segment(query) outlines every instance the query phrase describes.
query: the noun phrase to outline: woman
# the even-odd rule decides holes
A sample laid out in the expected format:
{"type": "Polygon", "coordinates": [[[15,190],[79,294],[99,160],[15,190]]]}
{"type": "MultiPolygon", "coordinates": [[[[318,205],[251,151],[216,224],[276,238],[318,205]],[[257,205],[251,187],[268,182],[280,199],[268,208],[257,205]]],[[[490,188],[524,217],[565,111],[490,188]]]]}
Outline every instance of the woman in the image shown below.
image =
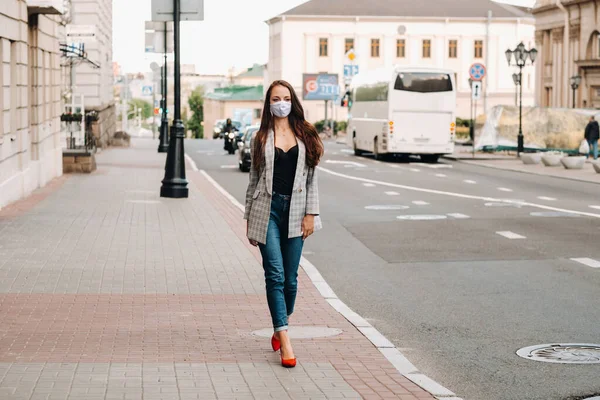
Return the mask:
{"type": "Polygon", "coordinates": [[[267,91],[260,128],[252,142],[252,164],[246,198],[245,218],[247,222],[247,235],[251,245],[260,247],[265,275],[267,298],[275,333],[271,339],[273,351],[281,350],[281,362],[284,367],[295,367],[296,361],[288,333],[288,318],[293,313],[297,290],[297,275],[304,241],[316,230],[321,229],[316,168],[323,153],[323,144],[315,128],[305,120],[304,111],[294,90],[289,83],[280,80],[274,82],[267,91]]]}

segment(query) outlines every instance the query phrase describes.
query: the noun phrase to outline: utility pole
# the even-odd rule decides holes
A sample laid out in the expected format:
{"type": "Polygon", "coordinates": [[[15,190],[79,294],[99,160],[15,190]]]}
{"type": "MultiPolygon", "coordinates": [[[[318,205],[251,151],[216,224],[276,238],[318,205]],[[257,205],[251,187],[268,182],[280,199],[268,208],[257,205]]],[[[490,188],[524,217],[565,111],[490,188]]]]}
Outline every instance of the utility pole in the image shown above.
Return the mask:
{"type": "Polygon", "coordinates": [[[162,94],[161,107],[162,111],[161,118],[161,124],[160,128],[158,152],[161,153],[167,153],[169,146],[169,135],[168,116],[167,112],[168,108],[168,99],[167,95],[168,87],[167,62],[167,52],[168,48],[167,41],[168,36],[167,33],[167,22],[164,22],[164,44],[165,42],[164,51],[164,65],[162,69],[162,94]]]}
{"type": "Polygon", "coordinates": [[[184,154],[184,148],[185,128],[181,119],[181,112],[180,51],[180,30],[181,8],[181,0],[173,0],[174,38],[174,121],[171,130],[171,136],[169,144],[165,169],[165,174],[162,184],[160,193],[161,197],[174,198],[187,198],[189,195],[188,183],[186,176],[184,154]]]}

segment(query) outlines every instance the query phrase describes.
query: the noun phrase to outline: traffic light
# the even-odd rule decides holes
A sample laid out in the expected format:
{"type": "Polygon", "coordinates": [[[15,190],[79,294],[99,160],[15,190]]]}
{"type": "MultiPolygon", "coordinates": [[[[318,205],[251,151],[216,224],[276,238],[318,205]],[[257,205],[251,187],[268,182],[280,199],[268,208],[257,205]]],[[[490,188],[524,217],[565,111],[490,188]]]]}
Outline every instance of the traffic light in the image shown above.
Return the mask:
{"type": "Polygon", "coordinates": [[[154,110],[154,115],[159,115],[160,109],[157,107],[155,107],[154,110]]]}

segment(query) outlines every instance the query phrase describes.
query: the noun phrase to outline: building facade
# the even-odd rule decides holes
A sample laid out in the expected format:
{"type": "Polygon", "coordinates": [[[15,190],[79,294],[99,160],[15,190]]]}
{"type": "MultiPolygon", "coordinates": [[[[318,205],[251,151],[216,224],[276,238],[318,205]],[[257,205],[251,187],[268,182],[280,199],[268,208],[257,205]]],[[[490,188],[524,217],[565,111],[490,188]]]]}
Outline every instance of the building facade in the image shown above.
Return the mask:
{"type": "MultiPolygon", "coordinates": [[[[83,95],[86,111],[97,111],[99,119],[92,127],[99,146],[104,147],[114,135],[116,128],[116,111],[113,87],[114,79],[112,45],[113,33],[112,0],[70,0],[70,21],[66,31],[77,32],[93,32],[93,36],[83,40],[89,62],[82,62],[75,66],[74,93],[83,95]]],[[[78,42],[77,36],[67,37],[67,43],[74,43],[78,42]]],[[[65,69],[64,73],[66,82],[70,80],[70,71],[65,69]]]]}
{"type": "Polygon", "coordinates": [[[539,50],[537,72],[536,99],[541,106],[554,107],[600,108],[600,0],[538,0],[533,12],[536,19],[536,45],[539,50]],[[578,75],[582,77],[581,84],[575,92],[575,98],[573,102],[573,90],[570,83],[571,77],[578,75]]]}
{"type": "Polygon", "coordinates": [[[222,88],[217,88],[211,93],[205,94],[204,105],[204,135],[205,139],[209,139],[213,138],[214,128],[217,121],[229,118],[239,121],[245,126],[259,123],[262,114],[264,94],[262,85],[257,86],[233,86],[222,88]]]}
{"type": "MultiPolygon", "coordinates": [[[[275,79],[287,79],[301,94],[303,74],[324,72],[338,74],[340,83],[344,87],[344,65],[350,64],[345,55],[348,50],[354,49],[359,72],[386,66],[398,65],[446,68],[456,72],[458,95],[458,117],[469,118],[470,111],[469,67],[477,61],[486,65],[488,74],[484,82],[484,98],[480,101],[479,110],[501,104],[515,105],[515,87],[512,76],[515,71],[507,64],[504,53],[507,48],[514,49],[521,40],[528,48],[534,44],[534,17],[521,9],[485,0],[465,0],[459,8],[452,0],[359,0],[352,2],[329,2],[313,0],[267,21],[270,29],[270,47],[266,87],[275,79]]],[[[527,67],[524,71],[523,99],[526,106],[534,103],[535,70],[527,67]]],[[[312,121],[324,119],[325,105],[322,101],[304,103],[308,118],[312,121]]],[[[335,111],[338,120],[346,119],[347,109],[338,107],[335,111]]]]}
{"type": "Polygon", "coordinates": [[[63,8],[48,1],[2,0],[0,7],[0,207],[27,196],[34,190],[45,185],[54,178],[62,175],[62,157],[60,116],[62,111],[61,91],[60,54],[59,45],[62,32],[59,15],[63,8]]]}

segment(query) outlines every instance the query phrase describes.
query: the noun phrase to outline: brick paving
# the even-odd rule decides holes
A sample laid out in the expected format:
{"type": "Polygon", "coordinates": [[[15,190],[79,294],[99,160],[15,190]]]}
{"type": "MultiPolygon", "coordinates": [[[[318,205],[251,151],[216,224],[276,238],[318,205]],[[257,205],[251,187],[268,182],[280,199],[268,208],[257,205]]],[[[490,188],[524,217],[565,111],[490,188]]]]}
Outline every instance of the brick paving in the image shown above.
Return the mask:
{"type": "Polygon", "coordinates": [[[277,353],[270,351],[270,341],[251,333],[271,326],[264,291],[264,282],[259,253],[245,241],[243,215],[199,173],[188,170],[191,197],[186,200],[163,199],[158,196],[164,165],[164,155],[157,154],[155,141],[137,139],[129,149],[111,149],[98,155],[98,170],[90,175],[75,175],[57,180],[27,199],[0,210],[0,392],[0,399],[322,399],[355,398],[430,399],[434,398],[400,374],[367,339],[324,300],[304,273],[300,272],[299,297],[291,325],[337,328],[343,333],[335,337],[294,340],[299,366],[291,371],[280,367],[277,353]]]}

